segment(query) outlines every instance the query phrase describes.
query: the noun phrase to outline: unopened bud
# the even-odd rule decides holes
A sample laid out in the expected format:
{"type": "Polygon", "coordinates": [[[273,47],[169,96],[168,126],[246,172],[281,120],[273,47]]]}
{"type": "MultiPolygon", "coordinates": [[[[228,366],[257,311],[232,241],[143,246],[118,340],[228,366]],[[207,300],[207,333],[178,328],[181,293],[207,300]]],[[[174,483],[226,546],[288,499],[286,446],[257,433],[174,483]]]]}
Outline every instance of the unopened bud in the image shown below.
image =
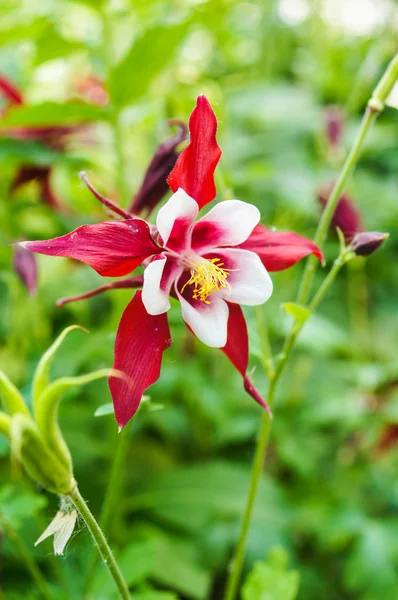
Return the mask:
{"type": "Polygon", "coordinates": [[[350,246],[354,253],[359,256],[368,256],[375,252],[383,243],[389,236],[389,233],[369,232],[362,232],[355,235],[352,241],[350,246]]]}
{"type": "MultiPolygon", "coordinates": [[[[343,193],[338,201],[331,223],[332,227],[340,229],[344,236],[345,241],[349,243],[357,233],[363,231],[363,228],[361,215],[353,200],[345,193],[343,193]]],[[[333,188],[333,184],[327,184],[320,189],[318,193],[318,200],[322,206],[325,206],[333,188]]]]}
{"type": "Polygon", "coordinates": [[[20,279],[31,296],[34,296],[37,290],[37,280],[38,272],[35,254],[29,251],[22,246],[16,245],[14,248],[13,267],[20,279]]]}
{"type": "Polygon", "coordinates": [[[167,178],[172,170],[178,158],[176,147],[187,138],[187,128],[183,122],[174,120],[169,123],[179,126],[179,130],[178,134],[165,142],[158,147],[147,169],[141,186],[134,198],[129,209],[132,214],[139,214],[144,210],[147,217],[162,199],[169,189],[167,178]]]}
{"type": "Polygon", "coordinates": [[[344,124],[343,119],[343,113],[339,106],[331,105],[326,107],[325,114],[325,118],[326,134],[328,142],[332,147],[336,147],[340,146],[342,137],[344,124]]]}

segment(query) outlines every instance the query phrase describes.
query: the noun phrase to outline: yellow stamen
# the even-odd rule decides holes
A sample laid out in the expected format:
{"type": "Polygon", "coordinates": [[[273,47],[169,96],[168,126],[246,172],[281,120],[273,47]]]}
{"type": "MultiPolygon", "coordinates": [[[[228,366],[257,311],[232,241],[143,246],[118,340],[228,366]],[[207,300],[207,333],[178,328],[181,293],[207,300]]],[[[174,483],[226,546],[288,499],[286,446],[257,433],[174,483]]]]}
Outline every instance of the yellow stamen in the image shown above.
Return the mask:
{"type": "Polygon", "coordinates": [[[227,280],[229,274],[232,270],[222,268],[224,264],[220,260],[219,258],[214,258],[209,260],[204,259],[199,263],[193,265],[190,270],[191,275],[190,279],[186,282],[180,292],[183,293],[186,286],[190,285],[194,285],[193,294],[193,298],[204,302],[209,305],[211,302],[207,300],[208,296],[222,288],[232,289],[230,284],[227,280]]]}

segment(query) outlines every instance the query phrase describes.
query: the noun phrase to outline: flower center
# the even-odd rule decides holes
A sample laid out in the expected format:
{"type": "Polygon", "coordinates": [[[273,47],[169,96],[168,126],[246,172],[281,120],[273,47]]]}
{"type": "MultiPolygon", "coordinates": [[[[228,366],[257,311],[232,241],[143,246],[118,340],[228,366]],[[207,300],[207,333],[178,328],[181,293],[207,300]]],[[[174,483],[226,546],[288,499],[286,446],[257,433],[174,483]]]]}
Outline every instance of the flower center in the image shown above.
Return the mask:
{"type": "Polygon", "coordinates": [[[230,284],[227,279],[231,270],[222,268],[224,264],[219,258],[205,259],[197,256],[197,262],[190,265],[190,272],[191,276],[181,289],[182,294],[187,285],[194,285],[192,298],[210,304],[210,300],[207,300],[208,296],[212,294],[220,289],[225,288],[232,289],[230,284]]]}

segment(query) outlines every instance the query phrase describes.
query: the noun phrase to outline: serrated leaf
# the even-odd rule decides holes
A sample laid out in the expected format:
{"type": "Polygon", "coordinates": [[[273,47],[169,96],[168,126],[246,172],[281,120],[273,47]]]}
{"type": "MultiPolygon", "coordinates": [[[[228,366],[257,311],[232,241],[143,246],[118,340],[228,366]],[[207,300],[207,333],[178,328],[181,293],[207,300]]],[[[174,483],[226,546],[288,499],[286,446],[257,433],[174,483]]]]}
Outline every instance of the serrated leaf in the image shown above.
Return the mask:
{"type": "Polygon", "coordinates": [[[313,312],[306,307],[292,302],[282,304],[282,308],[291,316],[295,319],[296,323],[300,324],[300,325],[304,324],[307,319],[311,316],[312,313],[313,312]]]}
{"type": "Polygon", "coordinates": [[[242,600],[293,600],[297,597],[299,586],[299,574],[296,570],[287,570],[288,554],[283,548],[277,547],[271,551],[267,562],[256,562],[253,569],[249,574],[242,588],[242,600]]]}
{"type": "Polygon", "coordinates": [[[108,119],[109,114],[106,108],[100,107],[82,102],[71,102],[65,103],[45,102],[40,104],[22,105],[14,106],[8,109],[7,114],[1,119],[0,128],[0,134],[2,128],[15,127],[71,125],[83,124],[98,121],[103,121],[108,119]]]}
{"type": "Polygon", "coordinates": [[[144,94],[152,80],[169,64],[187,31],[187,23],[183,23],[163,28],[159,26],[146,31],[143,35],[136,40],[128,53],[112,71],[109,83],[112,97],[115,103],[121,107],[129,104],[144,94]]]}

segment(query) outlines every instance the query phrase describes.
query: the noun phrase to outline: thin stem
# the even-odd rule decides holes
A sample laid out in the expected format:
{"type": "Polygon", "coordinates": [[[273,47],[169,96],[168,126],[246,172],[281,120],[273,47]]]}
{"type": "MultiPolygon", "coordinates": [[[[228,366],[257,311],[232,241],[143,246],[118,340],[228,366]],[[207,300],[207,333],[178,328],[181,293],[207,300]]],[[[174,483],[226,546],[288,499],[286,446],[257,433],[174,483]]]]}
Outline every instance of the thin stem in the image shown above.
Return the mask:
{"type": "MultiPolygon", "coordinates": [[[[129,448],[130,436],[129,426],[126,426],[118,435],[117,445],[113,459],[104,500],[101,511],[99,522],[101,529],[109,533],[109,527],[119,500],[121,495],[124,472],[127,456],[129,448]]],[[[93,576],[94,576],[97,562],[97,554],[91,553],[88,562],[87,574],[84,588],[85,594],[89,591],[93,576]]]]}
{"type": "Polygon", "coordinates": [[[100,554],[110,574],[114,581],[119,593],[121,600],[130,600],[130,595],[128,587],[114,557],[114,556],[99,525],[89,509],[78,489],[76,485],[69,496],[84,521],[92,536],[100,554]]]}
{"type": "Polygon", "coordinates": [[[5,519],[1,515],[1,522],[7,535],[12,541],[18,553],[24,561],[25,565],[37,587],[41,595],[44,600],[53,600],[54,598],[42,573],[35,560],[26,546],[24,541],[20,535],[13,529],[5,519]]]}
{"type": "MultiPolygon", "coordinates": [[[[319,246],[322,246],[324,241],[339,199],[343,191],[348,178],[357,162],[367,133],[369,130],[378,113],[368,106],[363,117],[360,129],[355,140],[351,150],[345,162],[341,172],[334,186],[321,217],[314,239],[314,243],[319,246]]],[[[316,257],[312,256],[308,259],[300,286],[297,301],[300,304],[305,304],[308,300],[310,294],[316,268],[318,262],[316,257]]]]}
{"type": "MultiPolygon", "coordinates": [[[[248,533],[255,499],[270,435],[271,423],[269,417],[266,413],[262,419],[253,462],[249,489],[239,537],[228,580],[224,600],[235,600],[239,585],[243,565],[248,533]]],[[[273,375],[270,380],[267,403],[271,408],[273,402],[277,385],[288,361],[296,339],[304,324],[296,322],[286,340],[278,361],[273,375]]],[[[309,306],[311,312],[317,308],[335,279],[338,273],[350,255],[349,250],[343,250],[335,262],[309,306]]]]}
{"type": "MultiPolygon", "coordinates": [[[[252,513],[256,497],[259,482],[263,469],[263,465],[271,428],[271,420],[268,414],[265,414],[262,419],[254,457],[249,487],[240,533],[235,552],[230,568],[230,573],[228,578],[225,596],[225,600],[234,600],[238,591],[245,553],[248,533],[251,521],[252,513]]],[[[267,399],[267,404],[271,407],[272,401],[273,387],[270,383],[270,392],[267,399]]]]}
{"type": "Polygon", "coordinates": [[[262,362],[267,375],[269,379],[272,379],[274,372],[275,367],[273,358],[272,351],[269,339],[268,330],[265,324],[263,314],[263,307],[258,305],[255,309],[257,324],[261,340],[262,354],[262,362]]]}

